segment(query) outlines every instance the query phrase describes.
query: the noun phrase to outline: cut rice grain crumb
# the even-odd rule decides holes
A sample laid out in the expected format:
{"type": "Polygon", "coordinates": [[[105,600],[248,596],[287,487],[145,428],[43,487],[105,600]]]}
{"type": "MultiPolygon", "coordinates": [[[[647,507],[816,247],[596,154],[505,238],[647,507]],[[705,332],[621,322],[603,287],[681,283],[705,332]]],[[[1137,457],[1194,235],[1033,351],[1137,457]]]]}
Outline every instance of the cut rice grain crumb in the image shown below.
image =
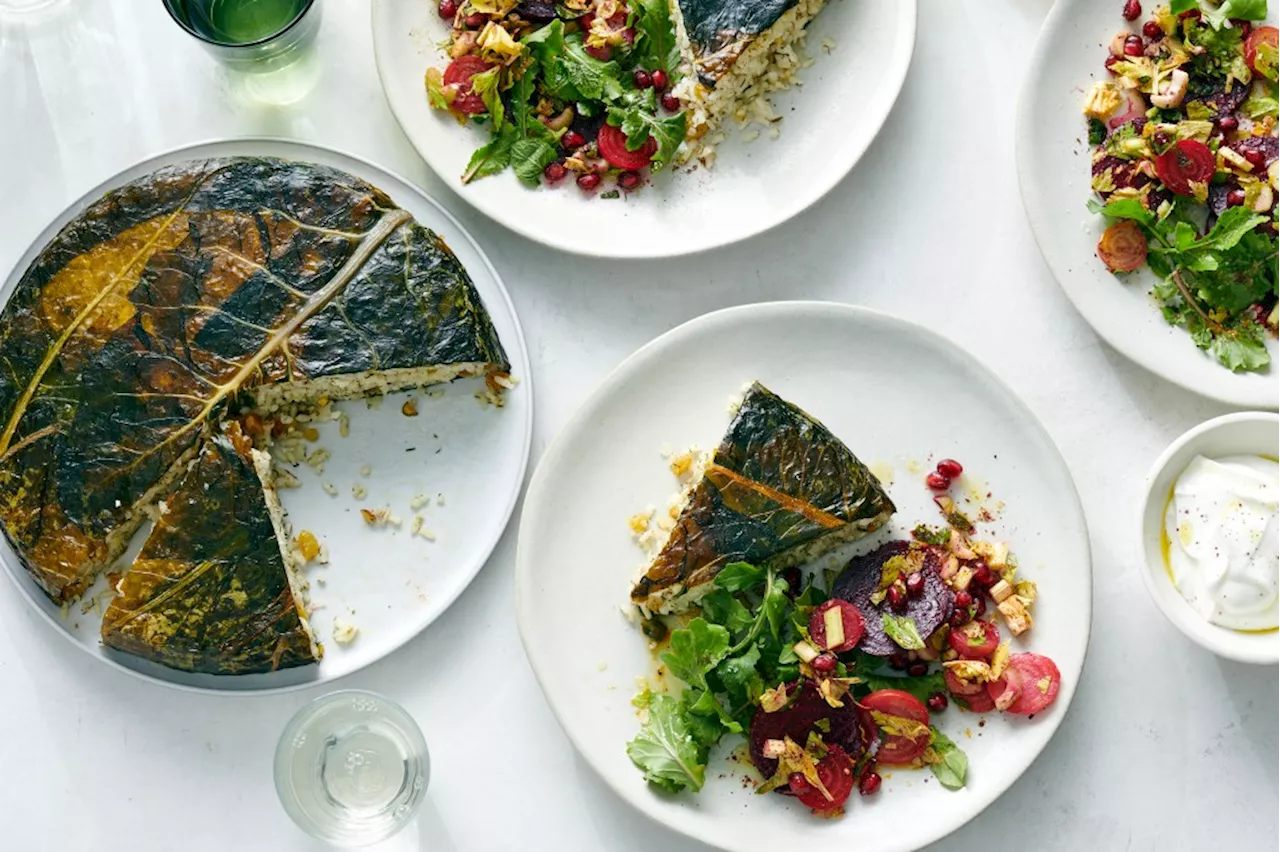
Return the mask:
{"type": "Polygon", "coordinates": [[[424,519],[419,515],[416,514],[410,528],[410,534],[419,536],[429,541],[435,542],[436,536],[434,531],[425,526],[424,519]]]}
{"type": "Polygon", "coordinates": [[[349,436],[350,432],[350,419],[346,413],[341,413],[338,418],[339,426],[339,433],[341,437],[345,438],[349,436]]]}
{"type": "Polygon", "coordinates": [[[349,644],[356,639],[359,632],[359,628],[340,616],[333,619],[332,634],[335,641],[343,645],[349,644]]]}
{"type": "Polygon", "coordinates": [[[410,509],[415,512],[429,504],[431,498],[427,495],[421,493],[414,496],[411,500],[409,504],[410,509]]]}
{"type": "Polygon", "coordinates": [[[326,494],[336,497],[338,494],[338,488],[332,483],[324,480],[321,485],[326,494]]]}
{"type": "Polygon", "coordinates": [[[365,499],[367,495],[367,491],[363,486],[357,483],[352,486],[352,496],[357,500],[361,500],[365,499]]]}

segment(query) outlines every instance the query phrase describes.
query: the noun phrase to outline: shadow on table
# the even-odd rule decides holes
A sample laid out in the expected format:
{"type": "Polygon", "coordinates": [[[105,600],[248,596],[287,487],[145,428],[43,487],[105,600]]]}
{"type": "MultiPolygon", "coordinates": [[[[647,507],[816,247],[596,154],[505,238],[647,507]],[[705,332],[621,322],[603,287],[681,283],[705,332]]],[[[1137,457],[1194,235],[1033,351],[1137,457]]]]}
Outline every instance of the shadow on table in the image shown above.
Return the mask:
{"type": "Polygon", "coordinates": [[[1240,729],[1252,745],[1261,771],[1269,773],[1275,787],[1275,780],[1280,773],[1275,757],[1280,745],[1280,707],[1277,703],[1277,695],[1280,690],[1280,671],[1276,667],[1245,664],[1218,658],[1217,663],[1221,673],[1227,696],[1238,715],[1240,729]]]}
{"type": "Polygon", "coordinates": [[[586,806],[581,815],[596,825],[601,836],[613,837],[611,852],[651,852],[657,848],[666,852],[712,852],[713,848],[669,829],[636,810],[611,791],[600,777],[576,752],[573,761],[584,782],[582,786],[582,799],[586,806]]]}

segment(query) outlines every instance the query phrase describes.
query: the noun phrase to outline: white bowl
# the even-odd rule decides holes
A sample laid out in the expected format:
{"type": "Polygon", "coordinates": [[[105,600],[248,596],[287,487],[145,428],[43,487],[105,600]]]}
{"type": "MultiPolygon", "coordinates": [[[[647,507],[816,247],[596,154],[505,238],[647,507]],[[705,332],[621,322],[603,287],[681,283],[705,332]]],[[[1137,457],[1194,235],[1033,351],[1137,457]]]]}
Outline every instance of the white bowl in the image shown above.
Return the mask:
{"type": "Polygon", "coordinates": [[[1280,458],[1280,415],[1268,412],[1242,412],[1211,419],[1189,430],[1172,443],[1157,460],[1148,475],[1141,513],[1141,541],[1144,558],[1143,578],[1152,597],[1165,616],[1189,638],[1217,655],[1246,663],[1275,664],[1280,660],[1280,631],[1244,632],[1221,627],[1208,622],[1195,611],[1173,584],[1161,550],[1161,535],[1166,507],[1176,479],[1197,454],[1212,458],[1233,455],[1262,455],[1280,458]]]}

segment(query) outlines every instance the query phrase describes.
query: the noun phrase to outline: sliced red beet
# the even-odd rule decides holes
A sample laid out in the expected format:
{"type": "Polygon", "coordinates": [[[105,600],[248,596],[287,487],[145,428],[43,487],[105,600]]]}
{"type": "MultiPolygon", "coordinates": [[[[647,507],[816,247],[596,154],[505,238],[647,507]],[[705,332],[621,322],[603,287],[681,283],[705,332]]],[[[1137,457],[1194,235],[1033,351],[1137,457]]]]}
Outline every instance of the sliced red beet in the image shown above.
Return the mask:
{"type": "Polygon", "coordinates": [[[953,696],[965,698],[972,696],[985,691],[982,683],[974,683],[960,678],[953,674],[950,669],[944,669],[944,680],[949,691],[953,696]]]}
{"type": "Polygon", "coordinates": [[[818,777],[831,796],[830,800],[817,788],[811,785],[801,773],[794,773],[790,780],[790,792],[797,797],[802,804],[821,813],[835,810],[843,806],[853,789],[855,781],[853,773],[854,761],[844,750],[837,746],[829,746],[827,754],[816,764],[818,777]]]}
{"type": "Polygon", "coordinates": [[[457,93],[452,105],[453,110],[465,114],[482,114],[488,110],[479,94],[475,93],[472,87],[472,79],[475,75],[486,72],[493,66],[485,60],[475,55],[465,55],[452,61],[443,74],[443,85],[457,85],[457,93]]]}
{"type": "Polygon", "coordinates": [[[649,165],[659,146],[652,133],[636,151],[626,149],[627,137],[621,129],[605,123],[599,129],[597,140],[600,154],[614,167],[626,170],[639,170],[649,165]]]}
{"type": "Polygon", "coordinates": [[[874,721],[849,698],[845,698],[843,707],[833,708],[823,698],[813,681],[806,680],[787,684],[788,695],[795,697],[785,709],[770,713],[758,708],[747,733],[752,761],[763,777],[770,778],[777,771],[777,760],[763,756],[764,744],[767,740],[780,740],[786,737],[803,746],[807,741],[810,732],[816,730],[818,721],[825,719],[829,722],[829,731],[819,731],[825,744],[840,746],[855,763],[867,750],[878,734],[874,721]]]}
{"type": "MultiPolygon", "coordinates": [[[[895,689],[881,689],[870,693],[860,703],[869,710],[914,721],[926,726],[930,723],[927,707],[910,693],[895,689]]],[[[927,732],[918,738],[886,733],[876,756],[877,762],[888,765],[907,765],[921,755],[930,743],[927,732]]]]}
{"type": "Polygon", "coordinates": [[[961,704],[967,709],[972,712],[981,713],[989,712],[995,709],[994,701],[985,689],[980,688],[977,694],[957,697],[957,703],[961,704]]]}
{"type": "Polygon", "coordinates": [[[1025,685],[1023,677],[1018,670],[1010,667],[995,681],[986,684],[986,691],[997,710],[1008,710],[1019,698],[1025,685]]]}
{"type": "Polygon", "coordinates": [[[859,610],[847,601],[833,599],[825,602],[814,610],[810,617],[809,626],[810,637],[820,650],[828,650],[838,653],[852,650],[861,638],[865,629],[865,622],[859,610]],[[834,608],[840,611],[844,637],[842,642],[833,646],[828,645],[826,625],[826,613],[834,608]]]}
{"type": "Polygon", "coordinates": [[[1048,657],[1033,653],[1020,653],[1012,656],[1009,661],[1009,670],[1018,674],[1021,678],[1020,690],[1017,698],[1006,711],[1018,715],[1032,715],[1047,709],[1056,699],[1060,687],[1061,675],[1055,663],[1048,657]]]}
{"type": "Polygon", "coordinates": [[[882,617],[886,613],[908,617],[913,621],[920,636],[927,637],[950,618],[954,605],[954,595],[937,573],[945,563],[944,553],[939,548],[908,541],[891,541],[873,552],[853,559],[833,584],[832,597],[851,602],[863,616],[865,631],[857,647],[874,656],[885,657],[903,650],[884,633],[882,617]],[[877,607],[869,598],[877,591],[881,577],[881,565],[891,557],[905,554],[914,548],[925,551],[925,562],[921,572],[924,578],[924,588],[919,597],[909,598],[905,610],[900,613],[892,612],[886,600],[877,607]]]}

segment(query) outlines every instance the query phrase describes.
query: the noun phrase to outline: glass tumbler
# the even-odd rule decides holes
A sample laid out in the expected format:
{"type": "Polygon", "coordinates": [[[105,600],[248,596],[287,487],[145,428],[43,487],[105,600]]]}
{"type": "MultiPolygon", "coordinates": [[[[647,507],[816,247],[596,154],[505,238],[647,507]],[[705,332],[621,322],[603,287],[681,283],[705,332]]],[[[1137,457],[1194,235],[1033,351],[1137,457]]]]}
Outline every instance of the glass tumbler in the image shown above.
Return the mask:
{"type": "Polygon", "coordinates": [[[347,689],[323,696],[300,709],[285,727],[276,750],[274,765],[275,784],[283,807],[296,824],[313,837],[337,846],[354,847],[374,844],[395,834],[413,818],[425,795],[430,769],[427,747],[418,725],[399,705],[375,693],[347,689]]]}
{"type": "Polygon", "coordinates": [[[281,105],[295,102],[307,94],[320,76],[313,49],[321,18],[319,3],[314,0],[163,0],[165,8],[176,23],[189,34],[199,40],[211,54],[239,77],[250,94],[257,99],[281,105]]]}

